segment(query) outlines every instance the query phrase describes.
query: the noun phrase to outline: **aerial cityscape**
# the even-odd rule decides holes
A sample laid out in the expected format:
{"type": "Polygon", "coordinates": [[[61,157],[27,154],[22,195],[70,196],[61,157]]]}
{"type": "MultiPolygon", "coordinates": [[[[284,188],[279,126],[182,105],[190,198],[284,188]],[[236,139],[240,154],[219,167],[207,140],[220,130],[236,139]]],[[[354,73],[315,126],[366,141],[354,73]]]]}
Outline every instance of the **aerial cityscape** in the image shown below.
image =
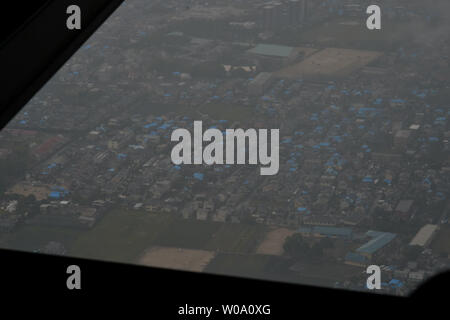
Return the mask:
{"type": "Polygon", "coordinates": [[[407,295],[428,278],[450,268],[450,155],[449,150],[450,76],[450,2],[442,0],[361,0],[228,0],[126,0],[0,133],[0,248],[4,248],[184,270],[366,291],[367,265],[381,266],[382,294],[407,295]],[[228,129],[279,129],[279,168],[276,174],[262,176],[260,164],[175,164],[170,154],[176,144],[170,136],[179,127],[194,132],[194,121],[202,121],[203,130],[216,129],[226,135],[228,129]],[[382,29],[368,31],[366,8],[375,3],[382,9],[382,29]]]}

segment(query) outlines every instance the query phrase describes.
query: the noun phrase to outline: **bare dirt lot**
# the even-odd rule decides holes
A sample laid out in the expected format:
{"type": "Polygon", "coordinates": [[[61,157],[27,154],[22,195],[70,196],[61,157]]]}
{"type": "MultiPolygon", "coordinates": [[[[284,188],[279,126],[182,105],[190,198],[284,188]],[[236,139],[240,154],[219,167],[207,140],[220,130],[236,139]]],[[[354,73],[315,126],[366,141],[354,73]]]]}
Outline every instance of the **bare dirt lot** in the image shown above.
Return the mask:
{"type": "Polygon", "coordinates": [[[186,249],[167,247],[154,246],[147,250],[139,260],[138,263],[147,266],[181,270],[188,271],[194,271],[201,272],[214,257],[215,253],[211,251],[202,250],[186,249]]]}
{"type": "Polygon", "coordinates": [[[34,186],[30,184],[24,183],[19,183],[15,185],[12,188],[6,192],[6,194],[17,194],[25,196],[31,195],[31,194],[35,196],[38,201],[42,200],[47,199],[48,195],[51,189],[45,186],[34,186]]]}
{"type": "Polygon", "coordinates": [[[310,56],[298,63],[280,70],[276,75],[280,77],[287,78],[309,77],[313,78],[334,77],[340,77],[345,76],[360,68],[365,66],[382,55],[382,52],[372,51],[335,48],[326,48],[310,56]]]}
{"type": "Polygon", "coordinates": [[[256,252],[258,254],[274,255],[278,255],[278,256],[283,254],[283,245],[286,238],[296,232],[286,228],[279,228],[268,232],[265,238],[258,248],[256,252]]]}

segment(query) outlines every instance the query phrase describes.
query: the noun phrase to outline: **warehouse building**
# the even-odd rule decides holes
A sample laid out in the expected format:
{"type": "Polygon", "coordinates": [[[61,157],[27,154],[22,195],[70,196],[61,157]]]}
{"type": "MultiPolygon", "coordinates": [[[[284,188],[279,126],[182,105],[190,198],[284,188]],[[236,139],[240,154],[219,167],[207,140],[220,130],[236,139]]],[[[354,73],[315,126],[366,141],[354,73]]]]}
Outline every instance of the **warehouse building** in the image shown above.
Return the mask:
{"type": "Polygon", "coordinates": [[[367,266],[369,264],[369,260],[366,256],[353,252],[348,252],[345,257],[345,263],[349,265],[351,265],[363,267],[367,266]]]}
{"type": "Polygon", "coordinates": [[[343,227],[338,227],[318,226],[312,227],[303,227],[299,228],[298,232],[305,236],[321,237],[336,238],[351,240],[353,235],[351,228],[343,227]]]}
{"type": "Polygon", "coordinates": [[[389,244],[396,236],[396,234],[387,232],[374,231],[370,230],[365,234],[369,237],[373,239],[364,244],[356,250],[356,252],[370,259],[381,249],[389,244]]]}
{"type": "Polygon", "coordinates": [[[431,241],[437,230],[438,230],[438,225],[428,224],[421,228],[411,241],[409,245],[415,245],[423,247],[426,247],[431,241]]]}

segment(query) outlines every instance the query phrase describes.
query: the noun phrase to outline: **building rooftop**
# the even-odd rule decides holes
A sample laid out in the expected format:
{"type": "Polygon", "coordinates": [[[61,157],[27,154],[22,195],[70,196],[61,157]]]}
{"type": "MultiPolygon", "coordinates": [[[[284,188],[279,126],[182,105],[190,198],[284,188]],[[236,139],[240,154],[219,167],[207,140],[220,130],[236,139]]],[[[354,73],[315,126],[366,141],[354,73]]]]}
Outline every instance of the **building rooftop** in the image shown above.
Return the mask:
{"type": "Polygon", "coordinates": [[[426,245],[434,234],[438,228],[438,225],[428,224],[421,228],[411,241],[409,245],[427,246],[426,245]]]}
{"type": "Polygon", "coordinates": [[[366,257],[357,253],[352,252],[348,252],[345,257],[345,259],[346,261],[360,264],[365,264],[368,262],[366,257]]]}
{"type": "Polygon", "coordinates": [[[350,237],[352,234],[352,230],[351,228],[343,227],[339,227],[319,226],[316,226],[312,227],[300,227],[297,232],[304,233],[315,233],[327,236],[339,236],[350,237]]]}
{"type": "Polygon", "coordinates": [[[355,251],[357,252],[362,253],[373,254],[374,253],[392,241],[396,236],[396,234],[386,232],[372,231],[368,231],[366,235],[373,238],[371,240],[360,247],[355,251]]]}
{"type": "Polygon", "coordinates": [[[351,236],[352,234],[352,230],[351,228],[343,227],[335,227],[321,226],[317,226],[313,228],[313,232],[331,236],[351,236]]]}

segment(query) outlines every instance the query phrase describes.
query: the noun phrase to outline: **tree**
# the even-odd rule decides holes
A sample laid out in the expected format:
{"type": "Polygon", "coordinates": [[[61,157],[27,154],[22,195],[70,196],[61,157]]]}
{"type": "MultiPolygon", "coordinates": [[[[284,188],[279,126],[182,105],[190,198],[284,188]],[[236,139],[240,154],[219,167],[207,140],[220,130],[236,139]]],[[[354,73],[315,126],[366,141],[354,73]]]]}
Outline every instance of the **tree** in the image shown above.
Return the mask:
{"type": "Polygon", "coordinates": [[[331,239],[326,237],[320,240],[319,244],[322,248],[324,250],[328,249],[332,249],[334,248],[334,244],[332,240],[331,239]]]}
{"type": "Polygon", "coordinates": [[[305,253],[308,254],[310,249],[309,245],[306,242],[303,238],[301,234],[297,233],[296,233],[292,235],[286,238],[286,239],[283,246],[285,253],[295,258],[298,258],[305,255],[305,253]]]}

